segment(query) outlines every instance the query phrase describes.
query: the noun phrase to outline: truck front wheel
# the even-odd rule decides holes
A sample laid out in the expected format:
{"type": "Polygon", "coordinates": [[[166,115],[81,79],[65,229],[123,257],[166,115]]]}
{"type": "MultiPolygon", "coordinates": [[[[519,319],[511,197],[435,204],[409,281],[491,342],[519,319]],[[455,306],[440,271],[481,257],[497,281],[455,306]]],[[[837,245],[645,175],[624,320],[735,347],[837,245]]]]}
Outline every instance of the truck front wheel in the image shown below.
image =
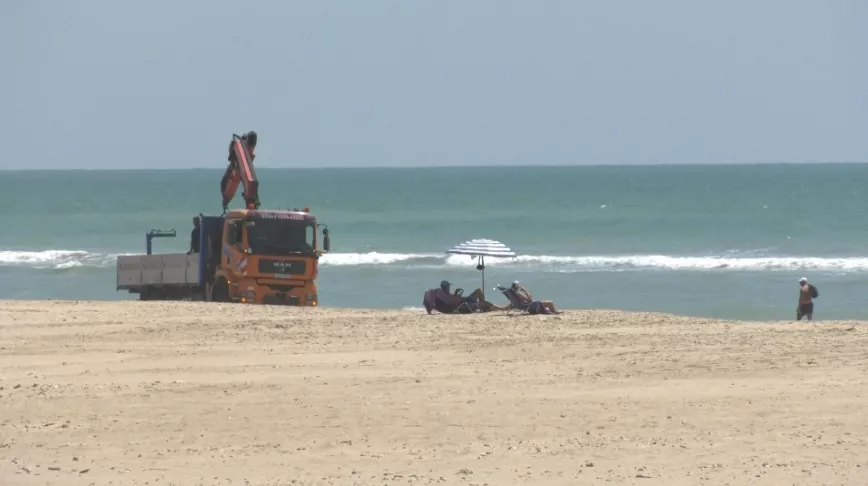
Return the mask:
{"type": "Polygon", "coordinates": [[[211,300],[215,302],[229,302],[229,286],[227,280],[223,278],[219,278],[214,284],[211,292],[212,296],[211,300]]]}

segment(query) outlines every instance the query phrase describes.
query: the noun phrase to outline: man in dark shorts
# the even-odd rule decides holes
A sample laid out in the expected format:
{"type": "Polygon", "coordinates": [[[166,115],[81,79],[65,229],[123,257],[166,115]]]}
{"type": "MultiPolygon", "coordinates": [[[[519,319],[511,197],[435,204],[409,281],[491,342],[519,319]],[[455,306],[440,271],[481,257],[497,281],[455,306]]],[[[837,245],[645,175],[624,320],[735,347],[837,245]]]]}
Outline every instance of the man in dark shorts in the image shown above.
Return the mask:
{"type": "Polygon", "coordinates": [[[194,226],[191,232],[190,241],[190,248],[187,254],[196,253],[200,253],[200,226],[198,217],[194,217],[193,222],[194,226]]]}
{"type": "Polygon", "coordinates": [[[802,277],[799,282],[800,286],[798,303],[797,320],[801,320],[802,316],[806,316],[808,321],[812,321],[813,307],[814,307],[812,293],[810,286],[805,277],[802,277]]]}

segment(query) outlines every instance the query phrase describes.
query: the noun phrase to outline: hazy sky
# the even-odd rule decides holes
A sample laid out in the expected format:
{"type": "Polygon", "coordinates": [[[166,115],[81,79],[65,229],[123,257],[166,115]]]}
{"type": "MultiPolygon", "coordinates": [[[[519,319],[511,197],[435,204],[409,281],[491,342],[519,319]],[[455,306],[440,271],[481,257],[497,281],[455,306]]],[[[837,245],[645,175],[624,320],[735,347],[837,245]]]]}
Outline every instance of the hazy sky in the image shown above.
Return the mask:
{"type": "Polygon", "coordinates": [[[0,168],[119,168],[224,167],[230,134],[255,129],[260,133],[257,164],[272,167],[545,164],[705,163],[868,161],[868,0],[746,0],[524,1],[494,0],[296,1],[154,0],[135,2],[112,0],[7,1],[0,19],[0,137],[4,151],[0,168]]]}

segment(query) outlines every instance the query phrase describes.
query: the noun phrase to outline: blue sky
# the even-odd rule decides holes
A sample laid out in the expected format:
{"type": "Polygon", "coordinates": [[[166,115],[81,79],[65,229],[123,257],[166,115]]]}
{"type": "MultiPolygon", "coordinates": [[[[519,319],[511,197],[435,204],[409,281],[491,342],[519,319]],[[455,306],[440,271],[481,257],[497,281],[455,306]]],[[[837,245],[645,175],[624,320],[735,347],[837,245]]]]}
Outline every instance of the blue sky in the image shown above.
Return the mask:
{"type": "Polygon", "coordinates": [[[257,164],[272,167],[827,162],[868,162],[868,2],[863,0],[597,1],[294,1],[155,0],[146,2],[33,0],[9,3],[0,19],[0,49],[4,68],[0,83],[0,138],[6,151],[0,169],[41,168],[223,168],[230,134],[255,129],[260,133],[257,164]]]}

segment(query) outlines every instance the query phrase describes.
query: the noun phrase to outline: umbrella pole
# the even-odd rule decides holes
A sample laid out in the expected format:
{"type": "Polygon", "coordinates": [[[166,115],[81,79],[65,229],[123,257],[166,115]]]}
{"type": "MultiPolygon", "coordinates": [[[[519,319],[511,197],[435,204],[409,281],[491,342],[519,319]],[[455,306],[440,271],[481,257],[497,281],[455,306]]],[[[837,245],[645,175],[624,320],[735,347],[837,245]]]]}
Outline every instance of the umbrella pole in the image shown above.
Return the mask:
{"type": "Polygon", "coordinates": [[[485,278],[484,274],[485,270],[484,263],[484,256],[480,256],[480,263],[482,267],[482,285],[481,289],[483,294],[483,298],[484,298],[485,292],[485,278]]]}

